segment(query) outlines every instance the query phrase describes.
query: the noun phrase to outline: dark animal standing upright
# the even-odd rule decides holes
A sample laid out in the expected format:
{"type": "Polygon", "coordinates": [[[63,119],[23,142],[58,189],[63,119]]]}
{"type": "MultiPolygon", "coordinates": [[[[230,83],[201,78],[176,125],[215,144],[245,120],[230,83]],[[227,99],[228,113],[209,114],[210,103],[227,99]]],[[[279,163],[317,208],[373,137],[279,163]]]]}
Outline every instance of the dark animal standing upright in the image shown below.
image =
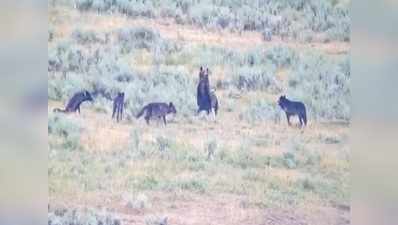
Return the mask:
{"type": "Polygon", "coordinates": [[[215,114],[217,114],[218,108],[218,101],[216,96],[215,93],[210,91],[209,74],[209,69],[204,70],[203,67],[200,67],[199,78],[199,82],[197,88],[197,97],[198,113],[202,112],[200,111],[206,111],[208,115],[212,109],[214,110],[215,114]]]}
{"type": "Polygon", "coordinates": [[[286,96],[280,96],[279,100],[278,101],[278,105],[284,110],[286,114],[287,120],[289,126],[291,125],[290,120],[290,116],[295,115],[297,115],[299,118],[300,123],[300,127],[306,126],[307,122],[306,109],[305,105],[301,102],[291,101],[286,98],[286,96]]]}
{"type": "Polygon", "coordinates": [[[116,115],[116,119],[118,123],[120,119],[121,121],[123,117],[124,99],[124,92],[119,92],[117,96],[114,98],[113,107],[112,119],[115,118],[115,113],[116,115]]]}
{"type": "Polygon", "coordinates": [[[80,105],[85,101],[93,101],[93,99],[91,95],[88,91],[83,91],[75,94],[74,95],[69,101],[65,108],[65,109],[54,108],[53,112],[63,112],[65,113],[74,112],[78,111],[80,115],[80,105]]]}
{"type": "Polygon", "coordinates": [[[177,112],[172,102],[168,103],[170,104],[164,103],[151,103],[143,107],[143,109],[136,115],[137,119],[143,115],[145,112],[145,116],[144,117],[148,125],[151,118],[162,118],[165,125],[166,125],[166,115],[171,113],[176,114],[177,112]]]}
{"type": "Polygon", "coordinates": [[[206,111],[209,114],[211,107],[210,93],[209,88],[209,84],[208,73],[205,72],[203,68],[204,67],[200,67],[199,78],[199,82],[197,88],[197,104],[199,108],[198,109],[198,113],[202,111],[206,111]]]}

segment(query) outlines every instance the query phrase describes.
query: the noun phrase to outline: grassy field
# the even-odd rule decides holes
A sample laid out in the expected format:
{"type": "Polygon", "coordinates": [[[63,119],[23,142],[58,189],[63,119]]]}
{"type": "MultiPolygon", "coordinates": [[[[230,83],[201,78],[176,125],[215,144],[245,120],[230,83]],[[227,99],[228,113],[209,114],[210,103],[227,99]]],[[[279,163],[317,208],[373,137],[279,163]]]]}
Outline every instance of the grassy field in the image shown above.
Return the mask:
{"type": "MultiPolygon", "coordinates": [[[[168,225],[209,224],[284,224],[288,225],[311,224],[317,225],[350,224],[350,151],[349,147],[350,95],[349,84],[350,78],[349,39],[324,36],[337,29],[332,26],[322,29],[314,25],[323,23],[313,19],[305,25],[304,11],[297,5],[296,21],[304,24],[289,23],[292,28],[312,29],[304,41],[290,33],[274,30],[272,40],[264,40],[264,26],[256,26],[251,29],[239,29],[238,23],[221,28],[206,20],[192,20],[198,13],[167,9],[179,13],[161,17],[164,12],[162,7],[146,10],[140,5],[141,13],[132,15],[118,8],[76,9],[62,1],[51,1],[49,9],[49,71],[48,76],[49,188],[50,220],[55,224],[68,224],[69,220],[81,224],[132,224],[165,225],[165,217],[168,225]],[[196,85],[201,64],[211,69],[210,82],[215,89],[220,102],[220,110],[216,120],[196,116],[196,85]],[[146,126],[144,119],[138,120],[133,117],[141,107],[151,101],[174,101],[178,114],[165,126],[158,121],[146,126]],[[288,127],[283,113],[275,103],[281,94],[306,103],[310,121],[306,128],[288,127]],[[86,89],[93,93],[95,102],[82,104],[81,114],[54,114],[52,108],[63,107],[73,92],[86,89]],[[112,98],[119,91],[126,92],[126,118],[119,124],[111,120],[112,98]]],[[[332,1],[334,7],[342,7],[340,1],[332,1]]],[[[333,18],[334,23],[340,24],[339,17],[333,18]]],[[[274,7],[284,13],[283,6],[274,7]]]]}

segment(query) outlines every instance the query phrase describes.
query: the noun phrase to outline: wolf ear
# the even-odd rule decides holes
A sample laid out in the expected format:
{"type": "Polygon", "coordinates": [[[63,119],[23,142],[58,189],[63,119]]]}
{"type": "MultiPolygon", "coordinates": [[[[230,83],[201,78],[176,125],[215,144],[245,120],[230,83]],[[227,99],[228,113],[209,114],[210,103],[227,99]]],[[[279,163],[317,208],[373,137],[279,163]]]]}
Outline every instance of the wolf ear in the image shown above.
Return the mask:
{"type": "Polygon", "coordinates": [[[201,71],[203,71],[203,67],[201,65],[200,70],[201,71]]]}

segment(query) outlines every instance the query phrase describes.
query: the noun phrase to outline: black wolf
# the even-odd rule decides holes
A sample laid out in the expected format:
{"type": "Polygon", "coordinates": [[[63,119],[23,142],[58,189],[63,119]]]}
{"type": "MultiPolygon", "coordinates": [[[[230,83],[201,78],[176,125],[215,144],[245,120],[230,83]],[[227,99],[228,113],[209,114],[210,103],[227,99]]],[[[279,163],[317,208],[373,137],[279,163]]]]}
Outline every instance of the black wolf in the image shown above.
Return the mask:
{"type": "Polygon", "coordinates": [[[211,110],[211,101],[210,90],[209,77],[208,79],[209,71],[207,67],[206,71],[201,67],[200,66],[199,78],[199,82],[197,88],[197,98],[198,112],[205,111],[209,114],[211,110]]]}
{"type": "Polygon", "coordinates": [[[145,112],[145,116],[144,117],[147,123],[148,125],[151,118],[163,118],[164,123],[166,126],[166,115],[171,113],[176,114],[177,112],[172,102],[168,103],[170,104],[164,103],[160,103],[154,102],[156,103],[149,103],[148,105],[144,106],[142,110],[136,115],[137,119],[143,115],[145,112]]]}
{"type": "Polygon", "coordinates": [[[124,92],[119,92],[117,96],[114,99],[113,104],[113,108],[112,119],[115,118],[115,113],[116,115],[116,119],[118,123],[120,119],[121,121],[123,117],[124,99],[124,92]]]}
{"type": "Polygon", "coordinates": [[[78,111],[80,115],[80,105],[85,101],[93,101],[93,99],[91,95],[88,91],[83,91],[75,94],[73,96],[69,101],[65,108],[65,109],[54,108],[53,112],[63,112],[65,113],[74,112],[78,111]]]}
{"type": "Polygon", "coordinates": [[[284,110],[286,114],[287,120],[289,126],[291,125],[290,120],[290,116],[294,115],[298,115],[300,123],[300,127],[302,127],[307,124],[306,109],[305,105],[301,102],[291,101],[286,98],[286,96],[280,96],[279,100],[278,101],[278,105],[284,110]]]}

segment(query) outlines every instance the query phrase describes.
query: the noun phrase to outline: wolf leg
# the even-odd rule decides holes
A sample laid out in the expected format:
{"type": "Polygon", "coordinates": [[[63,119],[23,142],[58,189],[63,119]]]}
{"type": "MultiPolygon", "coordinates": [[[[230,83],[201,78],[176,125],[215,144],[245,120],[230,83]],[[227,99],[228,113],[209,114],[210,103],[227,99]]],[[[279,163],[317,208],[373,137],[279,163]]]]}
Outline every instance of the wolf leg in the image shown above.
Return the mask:
{"type": "Polygon", "coordinates": [[[300,128],[303,128],[304,126],[304,119],[300,114],[299,118],[300,124],[300,128]]]}
{"type": "Polygon", "coordinates": [[[123,120],[123,113],[124,109],[124,105],[122,102],[120,109],[121,107],[120,113],[121,111],[120,119],[123,120]]]}
{"type": "Polygon", "coordinates": [[[117,112],[117,121],[118,123],[121,119],[121,107],[122,106],[118,105],[117,112]]]}
{"type": "Polygon", "coordinates": [[[116,112],[116,108],[117,110],[116,104],[113,104],[113,109],[112,118],[113,120],[116,112]]]}
{"type": "Polygon", "coordinates": [[[212,118],[215,123],[216,121],[216,112],[214,108],[210,111],[212,112],[211,115],[212,113],[212,118]]]}
{"type": "Polygon", "coordinates": [[[163,119],[164,125],[167,125],[166,120],[166,116],[163,116],[163,119]]]}
{"type": "Polygon", "coordinates": [[[150,110],[148,110],[144,113],[146,113],[144,118],[145,118],[147,125],[149,125],[150,117],[151,119],[151,114],[150,110]]]}
{"type": "Polygon", "coordinates": [[[290,119],[290,114],[286,113],[287,120],[288,124],[288,126],[291,126],[290,119]]]}

